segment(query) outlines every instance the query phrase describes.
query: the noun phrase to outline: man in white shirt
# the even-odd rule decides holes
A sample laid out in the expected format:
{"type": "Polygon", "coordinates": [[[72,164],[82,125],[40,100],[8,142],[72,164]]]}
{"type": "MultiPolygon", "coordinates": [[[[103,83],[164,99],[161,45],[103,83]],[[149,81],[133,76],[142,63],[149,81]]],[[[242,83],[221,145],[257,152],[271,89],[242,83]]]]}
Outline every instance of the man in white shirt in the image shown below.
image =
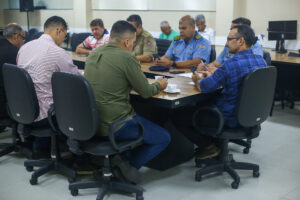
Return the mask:
{"type": "Polygon", "coordinates": [[[90,52],[95,49],[108,43],[109,41],[109,32],[105,29],[103,21],[100,19],[95,19],[91,21],[90,25],[92,33],[92,35],[88,36],[82,43],[77,46],[76,51],[77,54],[82,54],[89,55],[90,52]]]}
{"type": "Polygon", "coordinates": [[[199,16],[198,14],[195,18],[196,25],[198,29],[198,31],[205,39],[209,40],[210,44],[211,42],[211,47],[214,48],[215,48],[215,31],[211,28],[207,27],[206,24],[205,16],[201,14],[199,16]]]}

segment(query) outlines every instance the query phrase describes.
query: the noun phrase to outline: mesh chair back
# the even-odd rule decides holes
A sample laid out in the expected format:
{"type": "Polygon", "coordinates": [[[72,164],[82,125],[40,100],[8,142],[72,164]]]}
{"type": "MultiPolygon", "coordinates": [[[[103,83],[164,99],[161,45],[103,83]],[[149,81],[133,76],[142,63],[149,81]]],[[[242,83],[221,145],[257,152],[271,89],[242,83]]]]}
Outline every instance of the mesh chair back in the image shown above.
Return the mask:
{"type": "Polygon", "coordinates": [[[7,102],[8,107],[11,118],[20,123],[25,124],[30,124],[38,117],[39,113],[39,106],[33,82],[30,76],[26,70],[15,65],[5,63],[3,66],[3,74],[4,86],[6,94],[7,102]]]}
{"type": "Polygon", "coordinates": [[[93,92],[91,87],[85,78],[81,76],[68,73],[60,72],[55,72],[52,77],[52,88],[55,111],[58,127],[61,132],[67,136],[72,139],[81,140],[88,140],[94,136],[98,128],[98,111],[93,92]]]}
{"type": "Polygon", "coordinates": [[[269,52],[265,51],[263,51],[263,57],[267,64],[267,66],[270,66],[271,64],[271,57],[269,52]]]}
{"type": "Polygon", "coordinates": [[[163,39],[161,39],[155,38],[156,43],[157,47],[158,55],[161,56],[165,55],[165,54],[172,42],[171,40],[163,39]]]}
{"type": "Polygon", "coordinates": [[[239,95],[239,99],[237,105],[237,118],[240,124],[245,127],[251,127],[260,124],[267,119],[270,112],[274,96],[275,87],[276,83],[277,69],[273,66],[257,69],[249,73],[244,79],[239,95]]]}
{"type": "Polygon", "coordinates": [[[74,53],[76,51],[76,47],[81,43],[89,36],[92,34],[88,32],[83,32],[85,33],[73,33],[71,39],[71,48],[74,53]]]}

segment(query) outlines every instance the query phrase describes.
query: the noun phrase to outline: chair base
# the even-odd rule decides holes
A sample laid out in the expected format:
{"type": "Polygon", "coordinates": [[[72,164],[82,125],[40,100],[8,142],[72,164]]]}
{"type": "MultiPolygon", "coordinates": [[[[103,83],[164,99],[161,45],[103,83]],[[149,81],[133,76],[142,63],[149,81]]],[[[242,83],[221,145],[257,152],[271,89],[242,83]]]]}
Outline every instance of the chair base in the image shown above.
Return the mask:
{"type": "Polygon", "coordinates": [[[6,143],[1,143],[0,146],[0,157],[8,154],[12,152],[16,152],[20,153],[24,155],[28,158],[32,158],[32,151],[28,148],[25,147],[20,144],[6,143]]]}
{"type": "Polygon", "coordinates": [[[77,175],[76,171],[68,167],[64,164],[56,159],[52,159],[54,160],[27,160],[24,162],[24,166],[25,166],[27,171],[32,172],[34,167],[40,167],[38,170],[34,171],[31,177],[30,182],[31,185],[36,185],[39,177],[53,170],[60,172],[68,176],[70,182],[72,182],[76,180],[77,175]]]}
{"type": "Polygon", "coordinates": [[[239,186],[240,180],[240,178],[235,169],[242,170],[252,170],[253,172],[253,177],[259,177],[259,166],[251,163],[237,162],[233,160],[231,155],[228,156],[228,157],[230,161],[226,162],[218,161],[214,161],[202,168],[196,171],[195,175],[195,179],[196,181],[200,181],[202,180],[202,176],[215,172],[226,172],[232,177],[234,181],[232,182],[231,187],[236,190],[239,186]]]}
{"type": "Polygon", "coordinates": [[[235,144],[242,145],[240,146],[246,147],[243,149],[243,153],[245,154],[248,154],[251,147],[251,143],[252,143],[251,139],[245,139],[247,140],[239,139],[233,139],[235,140],[231,140],[229,141],[235,144]]]}
{"type": "Polygon", "coordinates": [[[144,191],[142,187],[125,182],[120,182],[119,180],[115,180],[108,176],[98,180],[86,181],[82,181],[70,183],[69,188],[70,191],[73,196],[77,196],[78,194],[78,189],[97,188],[99,188],[99,192],[98,192],[96,200],[103,200],[104,196],[110,191],[117,191],[129,193],[136,193],[136,200],[143,200],[143,191],[144,191]]]}

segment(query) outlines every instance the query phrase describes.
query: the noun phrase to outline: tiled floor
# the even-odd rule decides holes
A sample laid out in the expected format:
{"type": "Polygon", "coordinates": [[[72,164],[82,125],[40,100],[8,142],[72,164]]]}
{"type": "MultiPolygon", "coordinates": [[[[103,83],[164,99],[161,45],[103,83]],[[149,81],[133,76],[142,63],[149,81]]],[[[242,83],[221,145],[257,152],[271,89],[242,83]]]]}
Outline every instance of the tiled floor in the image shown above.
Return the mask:
{"type": "MultiPolygon", "coordinates": [[[[263,124],[260,136],[254,140],[249,155],[242,154],[242,148],[236,145],[230,146],[236,160],[257,163],[260,165],[261,176],[258,178],[253,178],[251,172],[238,171],[241,177],[240,186],[238,190],[231,189],[230,185],[232,181],[230,177],[225,173],[221,175],[204,178],[202,182],[195,182],[194,177],[195,169],[193,161],[188,162],[169,170],[162,172],[157,171],[146,168],[142,168],[143,181],[142,186],[146,189],[144,196],[146,200],[198,200],[202,199],[211,200],[289,200],[300,200],[300,106],[297,104],[297,108],[293,110],[288,109],[282,110],[278,107],[275,108],[274,115],[263,124]]],[[[42,176],[39,180],[39,184],[33,187],[29,183],[30,175],[23,166],[24,158],[16,154],[12,154],[0,158],[0,200],[17,200],[21,199],[42,200],[77,200],[96,199],[97,189],[80,190],[78,197],[72,197],[68,190],[68,183],[65,177],[55,173],[42,176]]],[[[133,195],[111,194],[104,199],[117,200],[123,200],[135,199],[133,195]]],[[[6,140],[8,136],[1,134],[0,141],[6,140]]]]}

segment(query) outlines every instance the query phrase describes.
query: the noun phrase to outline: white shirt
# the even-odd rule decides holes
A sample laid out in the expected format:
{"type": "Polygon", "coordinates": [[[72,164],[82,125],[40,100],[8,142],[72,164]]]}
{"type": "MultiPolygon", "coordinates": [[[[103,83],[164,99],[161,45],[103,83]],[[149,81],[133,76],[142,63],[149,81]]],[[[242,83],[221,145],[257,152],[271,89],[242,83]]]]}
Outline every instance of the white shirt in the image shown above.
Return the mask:
{"type": "Polygon", "coordinates": [[[203,32],[199,32],[201,35],[202,36],[206,39],[210,41],[209,42],[212,44],[210,45],[215,45],[215,32],[212,28],[206,27],[204,31],[203,32]]]}

